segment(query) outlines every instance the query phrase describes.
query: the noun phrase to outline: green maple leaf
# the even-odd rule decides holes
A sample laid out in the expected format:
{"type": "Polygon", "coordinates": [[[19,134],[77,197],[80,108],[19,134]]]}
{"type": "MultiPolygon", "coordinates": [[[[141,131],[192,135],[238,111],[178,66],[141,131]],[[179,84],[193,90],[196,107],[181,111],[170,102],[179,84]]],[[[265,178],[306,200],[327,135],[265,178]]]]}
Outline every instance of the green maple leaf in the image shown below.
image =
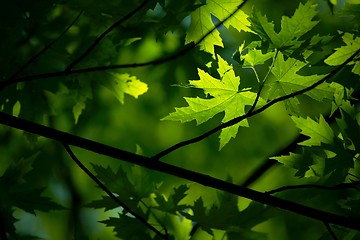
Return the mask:
{"type": "Polygon", "coordinates": [[[268,52],[264,53],[260,50],[252,47],[250,46],[246,46],[248,47],[244,48],[245,43],[239,46],[238,53],[240,53],[240,60],[243,61],[244,61],[242,65],[244,67],[254,67],[257,65],[261,65],[263,64],[268,60],[275,56],[275,51],[268,52]],[[242,53],[244,49],[248,50],[246,54],[242,53]]]}
{"type": "MultiPolygon", "coordinates": [[[[229,64],[218,55],[218,63],[219,65],[218,72],[221,77],[221,80],[217,79],[200,69],[198,69],[200,80],[193,80],[189,83],[194,87],[204,90],[205,94],[213,98],[209,98],[203,99],[198,97],[194,98],[185,98],[185,99],[189,106],[180,108],[175,108],[175,112],[171,113],[161,120],[169,120],[185,122],[196,120],[197,124],[200,124],[206,122],[218,113],[225,112],[222,122],[226,122],[230,120],[245,114],[245,106],[253,104],[256,97],[256,94],[245,89],[239,91],[240,77],[236,76],[232,66],[229,64]]],[[[220,149],[226,145],[230,140],[236,136],[239,126],[249,126],[246,120],[222,130],[220,136],[220,149]]]]}
{"type": "Polygon", "coordinates": [[[183,184],[178,187],[173,188],[174,192],[174,193],[170,195],[168,199],[165,198],[164,195],[155,192],[156,196],[155,201],[157,202],[159,206],[155,208],[168,212],[176,214],[177,211],[185,210],[184,209],[188,206],[184,205],[180,205],[179,202],[184,198],[187,196],[186,192],[189,188],[187,185],[183,184]]]}
{"type": "MultiPolygon", "coordinates": [[[[356,150],[352,150],[353,146],[350,148],[346,147],[349,145],[344,143],[350,139],[346,138],[348,134],[342,134],[345,136],[338,137],[330,126],[325,120],[321,114],[318,122],[310,118],[304,118],[292,117],[293,120],[298,128],[301,129],[301,134],[310,137],[309,139],[299,144],[303,146],[301,154],[291,153],[287,156],[272,157],[286,166],[297,170],[295,176],[304,177],[321,177],[326,176],[327,180],[326,181],[333,184],[343,182],[348,174],[349,169],[354,167],[354,158],[356,154],[356,150]]],[[[346,131],[349,126],[355,127],[353,122],[348,126],[342,120],[337,119],[337,124],[341,123],[339,127],[346,131]]],[[[356,143],[359,138],[354,132],[355,141],[356,143]]],[[[355,132],[358,127],[351,130],[351,131],[355,132]]],[[[348,118],[346,122],[350,122],[348,118]]]]}
{"type": "Polygon", "coordinates": [[[212,229],[220,229],[225,231],[232,236],[237,236],[241,239],[258,239],[257,237],[261,237],[260,239],[264,239],[262,234],[252,231],[251,229],[258,224],[267,220],[273,216],[275,211],[270,208],[258,203],[253,202],[244,210],[240,212],[238,208],[238,198],[232,194],[226,193],[218,193],[218,205],[212,205],[208,210],[204,205],[204,203],[201,197],[196,200],[193,206],[190,206],[193,214],[186,213],[182,213],[186,218],[190,219],[194,222],[197,222],[203,230],[212,235],[213,233],[212,229]]]}
{"type": "MultiPolygon", "coordinates": [[[[130,170],[132,171],[125,171],[121,166],[115,171],[110,167],[103,167],[98,165],[92,164],[97,178],[113,193],[118,196],[119,200],[125,203],[125,204],[133,209],[139,209],[138,203],[142,199],[149,197],[150,193],[152,192],[153,186],[151,183],[147,182],[147,186],[144,187],[145,183],[143,182],[148,178],[141,172],[137,172],[135,167],[130,170]],[[136,180],[132,180],[129,176],[136,178],[136,180]]],[[[107,196],[101,199],[92,201],[91,203],[87,204],[87,207],[94,208],[105,208],[105,211],[119,207],[119,204],[109,197],[107,196]]]]}
{"type": "Polygon", "coordinates": [[[343,137],[346,144],[345,145],[349,148],[354,149],[358,152],[360,152],[360,137],[358,133],[360,132],[360,128],[359,123],[357,119],[356,114],[350,114],[342,109],[341,114],[341,119],[336,119],[336,121],[339,127],[343,137]]]}
{"type": "MultiPolygon", "coordinates": [[[[293,58],[287,58],[285,61],[283,54],[279,52],[274,64],[274,66],[271,71],[275,79],[266,84],[270,87],[267,93],[269,99],[274,99],[274,98],[290,94],[303,89],[310,86],[324,77],[326,75],[313,75],[307,76],[299,75],[298,71],[308,64],[307,63],[293,58]]],[[[314,100],[321,101],[325,98],[331,99],[333,95],[333,89],[328,86],[330,85],[324,83],[319,86],[305,93],[308,96],[314,99],[314,100]]],[[[298,106],[299,102],[297,98],[290,98],[284,102],[286,107],[290,112],[294,113],[298,113],[298,106]]]]}
{"type": "Polygon", "coordinates": [[[205,231],[209,233],[210,234],[212,234],[211,226],[213,226],[211,217],[209,218],[206,207],[204,205],[204,201],[203,203],[202,197],[200,197],[195,201],[193,206],[191,206],[192,212],[192,214],[186,213],[188,212],[183,212],[182,215],[191,220],[194,222],[199,223],[203,229],[205,231]]]}
{"type": "MultiPolygon", "coordinates": [[[[194,11],[191,15],[191,23],[188,31],[186,36],[185,43],[197,42],[205,35],[214,28],[214,23],[212,22],[211,15],[213,14],[220,21],[222,21],[238,8],[242,1],[224,0],[208,0],[206,4],[200,7],[194,11]]],[[[250,22],[247,20],[248,16],[242,10],[237,10],[235,14],[229,19],[223,25],[228,28],[231,26],[240,31],[250,31],[250,22]]],[[[200,48],[205,51],[214,54],[214,45],[223,47],[222,39],[221,39],[219,31],[215,29],[212,33],[205,38],[200,44],[200,48]]]]}
{"type": "Polygon", "coordinates": [[[104,224],[108,227],[110,227],[114,228],[113,230],[120,239],[154,239],[149,236],[150,235],[146,226],[137,219],[131,216],[130,216],[123,214],[119,214],[119,216],[117,217],[111,217],[108,219],[100,222],[104,224]]]}
{"type": "Polygon", "coordinates": [[[29,175],[33,169],[34,165],[33,164],[35,160],[38,156],[39,152],[34,154],[28,158],[22,158],[21,160],[12,162],[0,177],[0,189],[2,189],[2,193],[0,195],[0,205],[4,207],[10,208],[15,206],[29,213],[34,214],[36,210],[47,212],[51,210],[60,210],[64,209],[64,208],[47,197],[41,196],[45,189],[44,187],[39,187],[34,183],[29,175]]]}
{"type": "Polygon", "coordinates": [[[318,22],[312,20],[316,15],[318,13],[316,9],[317,5],[312,1],[307,1],[304,5],[300,3],[299,7],[297,8],[292,17],[283,16],[281,22],[281,30],[277,33],[274,29],[274,23],[267,20],[266,16],[262,16],[259,12],[254,12],[252,18],[252,30],[258,34],[261,38],[269,40],[273,47],[279,49],[285,49],[290,48],[295,49],[299,47],[304,41],[299,39],[306,33],[310,31],[318,22]]]}
{"type": "Polygon", "coordinates": [[[144,197],[147,197],[147,191],[145,196],[137,190],[135,185],[129,179],[127,172],[125,172],[123,168],[119,167],[115,173],[109,166],[105,168],[101,166],[93,164],[93,167],[97,175],[97,178],[102,181],[105,186],[114,193],[118,194],[121,200],[136,205],[139,200],[144,197]]]}
{"type": "MultiPolygon", "coordinates": [[[[355,37],[354,39],[354,35],[349,33],[345,33],[342,37],[343,41],[346,45],[335,49],[335,52],[326,59],[325,58],[325,63],[332,66],[337,66],[342,64],[343,63],[357,51],[360,49],[360,37],[355,37]]],[[[356,61],[355,63],[354,61],[349,63],[349,65],[351,65],[355,64],[352,70],[353,73],[360,75],[360,61],[356,61]]]]}
{"type": "Polygon", "coordinates": [[[69,95],[74,99],[75,103],[72,110],[75,122],[76,125],[82,112],[85,108],[86,106],[86,102],[88,99],[92,99],[92,89],[87,78],[85,80],[85,76],[82,76],[77,78],[77,85],[73,86],[73,88],[69,90],[69,95]]]}
{"type": "Polygon", "coordinates": [[[322,115],[320,115],[319,121],[315,121],[309,117],[305,118],[297,117],[292,116],[292,120],[295,122],[297,129],[298,127],[301,131],[301,135],[302,134],[307,136],[311,138],[307,140],[300,143],[300,145],[307,146],[320,146],[321,144],[322,143],[333,144],[335,136],[333,131],[329,124],[327,123],[322,115]]]}
{"type": "Polygon", "coordinates": [[[300,154],[296,153],[291,153],[288,155],[273,157],[271,158],[274,159],[285,166],[291,168],[295,169],[298,171],[294,175],[301,178],[305,176],[310,169],[310,166],[314,165],[314,161],[309,151],[305,149],[302,150],[304,151],[300,154]]]}
{"type": "Polygon", "coordinates": [[[344,146],[343,141],[337,138],[334,144],[322,144],[322,146],[327,153],[328,157],[324,160],[325,164],[324,171],[324,175],[331,173],[329,180],[334,182],[339,183],[344,181],[350,168],[354,168],[354,159],[356,154],[353,150],[345,149],[344,146]]]}
{"type": "Polygon", "coordinates": [[[35,210],[43,211],[44,212],[48,212],[51,210],[64,210],[65,208],[54,202],[49,198],[41,195],[44,191],[46,189],[42,188],[32,189],[27,189],[25,188],[29,186],[18,186],[20,190],[20,188],[24,188],[25,190],[18,191],[14,191],[10,193],[14,206],[15,206],[27,212],[36,215],[35,210]]]}
{"type": "Polygon", "coordinates": [[[93,201],[85,205],[86,207],[90,208],[99,209],[104,208],[104,211],[108,211],[119,207],[119,204],[116,202],[111,198],[107,196],[102,196],[102,198],[97,200],[93,200],[93,201]]]}
{"type": "Polygon", "coordinates": [[[142,82],[139,80],[134,76],[130,76],[130,75],[126,73],[122,74],[115,73],[110,75],[113,76],[105,81],[101,81],[100,84],[104,85],[105,87],[109,89],[120,102],[120,103],[124,104],[124,95],[127,94],[133,96],[134,98],[138,98],[138,97],[146,92],[147,92],[148,88],[147,84],[142,82]]]}

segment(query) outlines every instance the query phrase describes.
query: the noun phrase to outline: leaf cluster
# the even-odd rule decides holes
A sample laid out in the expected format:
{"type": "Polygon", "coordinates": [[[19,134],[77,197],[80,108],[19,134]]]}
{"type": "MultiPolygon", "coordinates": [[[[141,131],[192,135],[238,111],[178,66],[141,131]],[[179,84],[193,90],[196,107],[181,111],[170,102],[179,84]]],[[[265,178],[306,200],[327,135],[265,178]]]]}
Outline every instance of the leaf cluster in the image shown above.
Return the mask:
{"type": "MultiPolygon", "coordinates": [[[[21,210],[33,215],[37,212],[65,211],[57,196],[44,196],[51,180],[46,179],[39,185],[34,176],[42,171],[41,164],[62,170],[75,223],[69,232],[78,237],[91,237],[91,231],[86,231],[81,219],[82,209],[91,209],[102,215],[96,219],[118,239],[271,239],[277,220],[285,232],[290,232],[288,239],[300,239],[304,233],[310,238],[359,239],[359,191],[360,119],[359,110],[360,38],[358,29],[349,27],[330,32],[322,29],[323,16],[318,1],[312,0],[301,2],[290,14],[279,19],[272,19],[247,1],[214,0],[200,1],[151,0],[137,1],[68,1],[43,2],[36,4],[5,2],[6,7],[0,10],[4,39],[0,49],[0,63],[7,67],[1,72],[0,93],[0,122],[5,125],[34,133],[25,135],[34,153],[30,157],[15,161],[8,153],[3,158],[12,163],[0,165],[0,239],[21,239],[15,212],[21,210]],[[295,131],[305,139],[291,144],[294,148],[272,153],[269,159],[281,164],[284,175],[291,173],[292,185],[285,180],[280,188],[274,188],[270,181],[260,187],[266,191],[254,190],[235,183],[230,178],[226,181],[195,171],[197,164],[178,161],[175,165],[163,162],[164,158],[177,150],[204,140],[219,132],[219,154],[233,151],[239,156],[239,143],[245,131],[254,128],[254,117],[266,121],[266,111],[273,115],[272,109],[277,104],[295,131]],[[184,122],[194,121],[199,125],[219,123],[204,133],[160,151],[160,137],[155,137],[151,113],[157,119],[184,122]],[[66,150],[74,164],[71,172],[64,161],[50,161],[39,157],[38,150],[63,160],[62,147],[66,150]],[[185,87],[181,89],[187,106],[177,107],[168,116],[169,109],[179,98],[175,90],[166,87],[174,83],[185,87]],[[98,162],[82,163],[67,145],[72,145],[82,148],[76,155],[94,158],[94,154],[82,153],[83,149],[98,153],[98,162]],[[311,224],[303,222],[301,217],[285,213],[279,209],[290,211],[313,219],[317,229],[302,232],[296,226],[306,229],[311,224]],[[145,139],[150,146],[143,150],[138,146],[136,152],[125,150],[134,140],[145,139]],[[58,141],[63,146],[53,145],[47,149],[39,136],[58,141]],[[122,160],[131,164],[107,162],[100,154],[122,160]],[[82,189],[93,189],[92,179],[99,188],[80,197],[82,189]],[[220,190],[216,191],[199,188],[196,183],[220,190]],[[183,76],[190,81],[186,84],[177,80],[183,76]],[[111,144],[125,146],[123,150],[112,147],[111,144]],[[85,136],[103,140],[93,141],[79,136],[85,136]],[[141,130],[140,125],[150,125],[146,130],[141,130]],[[232,39],[236,48],[227,45],[232,39]],[[247,204],[241,197],[249,198],[247,204]]],[[[359,18],[358,5],[348,1],[342,7],[338,1],[325,1],[334,17],[346,16],[355,21],[359,18]]],[[[13,145],[7,138],[13,138],[14,130],[0,128],[0,140],[4,142],[4,152],[13,145]]],[[[169,133],[162,129],[158,135],[166,136],[166,144],[181,134],[184,126],[179,124],[169,133]]],[[[245,162],[237,164],[236,175],[246,175],[242,168],[252,164],[245,162]]],[[[200,147],[187,154],[174,156],[197,158],[200,147]]],[[[267,144],[277,140],[271,136],[266,137],[267,144]]],[[[207,155],[208,165],[214,156],[207,155]]],[[[227,161],[225,156],[221,163],[224,167],[227,161]]],[[[210,148],[216,145],[209,140],[210,148]]],[[[253,136],[250,141],[260,140],[253,136]]]]}

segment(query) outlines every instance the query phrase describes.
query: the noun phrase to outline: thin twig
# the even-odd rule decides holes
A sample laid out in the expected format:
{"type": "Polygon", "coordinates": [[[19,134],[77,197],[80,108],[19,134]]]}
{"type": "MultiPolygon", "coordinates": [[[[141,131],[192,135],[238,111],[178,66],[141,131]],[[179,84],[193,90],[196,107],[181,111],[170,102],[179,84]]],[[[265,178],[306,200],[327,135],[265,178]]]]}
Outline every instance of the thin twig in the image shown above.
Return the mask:
{"type": "Polygon", "coordinates": [[[309,184],[295,185],[279,187],[279,188],[269,191],[268,191],[265,193],[272,194],[277,193],[282,191],[300,189],[313,189],[332,190],[340,190],[352,188],[355,189],[359,187],[360,183],[359,181],[355,182],[347,183],[342,183],[332,186],[328,186],[313,184],[309,184]]]}
{"type": "Polygon", "coordinates": [[[274,99],[270,101],[266,104],[257,109],[250,112],[250,111],[240,116],[221,124],[199,136],[180,142],[160,152],[152,157],[152,159],[157,160],[165,156],[178,149],[186,146],[192,144],[196,143],[202,140],[207,138],[213,134],[225,128],[229,127],[238,123],[245,119],[247,119],[264,111],[275,104],[289,99],[305,93],[315,88],[334,76],[341,70],[350,62],[360,53],[360,49],[353,54],[342,64],[338,66],[334,69],[327,75],[318,81],[307,87],[295,92],[274,99]]]}
{"type": "Polygon", "coordinates": [[[264,204],[292,212],[296,214],[323,221],[356,230],[360,230],[360,223],[352,217],[348,217],[324,211],[283,199],[234,184],[194,171],[183,168],[159,161],[152,161],[152,159],[103,144],[71,134],[67,133],[13,116],[6,113],[0,112],[0,123],[9,126],[13,128],[22,130],[44,137],[82,148],[92,152],[100,154],[127,162],[144,167],[148,169],[174,176],[204,185],[212,188],[230,193],[264,204]]]}
{"type": "MultiPolygon", "coordinates": [[[[264,173],[274,166],[278,165],[280,163],[270,157],[275,156],[287,155],[291,152],[294,152],[299,145],[297,145],[301,142],[305,141],[307,138],[306,136],[299,134],[286,146],[286,147],[270,154],[269,155],[260,166],[257,167],[246,180],[241,183],[238,184],[245,187],[248,187],[261,177],[264,173]]],[[[337,111],[332,114],[331,115],[326,117],[326,121],[330,124],[334,122],[340,112],[338,109],[337,111]]],[[[360,178],[352,175],[351,173],[348,173],[349,176],[351,176],[355,177],[360,180],[360,178]]],[[[354,97],[359,91],[358,91],[353,93],[354,97]]]]}
{"type": "Polygon", "coordinates": [[[172,61],[186,54],[195,48],[207,37],[214,31],[232,17],[238,11],[243,7],[247,0],[244,0],[237,8],[222,21],[219,22],[196,42],[193,42],[185,46],[183,49],[168,56],[146,62],[140,63],[119,64],[115,65],[103,66],[90,67],[77,69],[69,69],[65,71],[56,71],[52,72],[26,76],[17,78],[10,82],[6,80],[7,81],[0,82],[0,92],[9,85],[17,83],[43,79],[62,77],[75,74],[79,74],[110,70],[130,68],[135,68],[163,64],[167,62],[172,61]]]}
{"type": "Polygon", "coordinates": [[[66,69],[65,68],[65,72],[71,72],[71,70],[89,54],[100,42],[101,40],[113,30],[121,24],[130,18],[143,8],[149,1],[150,0],[144,0],[141,4],[126,15],[114,23],[101,34],[97,37],[94,41],[81,55],[68,65],[66,69]]]}
{"type": "Polygon", "coordinates": [[[59,40],[64,36],[73,25],[77,22],[81,15],[82,15],[83,11],[80,11],[78,15],[76,17],[64,30],[58,37],[53,40],[48,44],[40,51],[32,57],[15,72],[10,78],[3,82],[9,81],[10,82],[15,78],[26,68],[37,59],[42,55],[49,49],[59,40]]]}
{"type": "Polygon", "coordinates": [[[330,234],[332,236],[333,240],[339,240],[335,233],[332,229],[328,222],[323,222],[327,230],[330,234]]]}
{"type": "Polygon", "coordinates": [[[154,232],[163,239],[167,240],[168,238],[158,230],[150,224],[142,217],[129,207],[111,192],[94,174],[92,174],[90,170],[86,168],[86,166],[81,163],[81,162],[75,155],[71,149],[66,143],[62,142],[62,144],[65,149],[74,162],[78,165],[78,167],[96,183],[106,194],[120,206],[132,215],[142,223],[149,229],[154,232]]]}

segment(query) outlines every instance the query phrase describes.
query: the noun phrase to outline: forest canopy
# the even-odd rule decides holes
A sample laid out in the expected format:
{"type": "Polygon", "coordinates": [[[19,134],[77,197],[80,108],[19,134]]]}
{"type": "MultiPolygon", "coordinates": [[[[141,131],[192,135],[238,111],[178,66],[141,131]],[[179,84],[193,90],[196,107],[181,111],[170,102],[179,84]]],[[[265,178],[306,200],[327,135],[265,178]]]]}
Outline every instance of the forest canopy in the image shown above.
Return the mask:
{"type": "Polygon", "coordinates": [[[125,239],[208,240],[322,239],[360,240],[360,103],[360,0],[259,1],[206,0],[188,1],[162,0],[92,1],[78,0],[22,1],[3,0],[0,10],[0,27],[2,38],[0,48],[0,239],[125,239]]]}

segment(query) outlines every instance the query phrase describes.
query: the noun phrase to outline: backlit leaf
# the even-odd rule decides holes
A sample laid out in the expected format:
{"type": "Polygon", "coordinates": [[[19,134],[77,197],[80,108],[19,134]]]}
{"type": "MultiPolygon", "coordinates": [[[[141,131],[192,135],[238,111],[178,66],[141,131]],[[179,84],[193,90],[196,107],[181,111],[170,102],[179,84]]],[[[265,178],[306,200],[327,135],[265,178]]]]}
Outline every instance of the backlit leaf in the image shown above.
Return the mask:
{"type": "MultiPolygon", "coordinates": [[[[194,80],[190,81],[190,84],[195,87],[203,90],[209,97],[205,99],[197,97],[195,98],[185,98],[185,99],[189,106],[180,108],[175,108],[176,111],[163,118],[163,120],[169,120],[185,122],[196,120],[197,124],[204,123],[217,114],[223,112],[225,113],[222,123],[230,120],[245,114],[245,107],[253,104],[256,97],[256,94],[245,89],[239,91],[240,77],[236,76],[234,71],[231,66],[218,55],[219,63],[218,73],[222,79],[217,79],[200,69],[198,69],[200,80],[194,80]]],[[[222,130],[220,136],[220,150],[232,138],[236,136],[239,126],[248,126],[247,121],[242,121],[242,122],[222,130]]]]}
{"type": "MultiPolygon", "coordinates": [[[[274,64],[274,66],[271,71],[276,80],[266,83],[271,86],[267,93],[269,99],[273,99],[277,97],[291,94],[295,92],[303,89],[310,86],[318,81],[324,77],[324,75],[313,75],[307,76],[299,75],[298,71],[308,64],[307,63],[293,58],[289,58],[285,59],[283,54],[279,52],[274,64]]],[[[314,100],[321,101],[325,98],[331,99],[333,95],[333,89],[329,87],[325,82],[319,86],[305,93],[308,96],[314,99],[314,100]]],[[[298,107],[299,101],[295,98],[290,98],[285,101],[285,105],[291,113],[295,113],[298,111],[298,107]]]]}
{"type": "Polygon", "coordinates": [[[295,48],[299,47],[304,40],[299,40],[303,35],[311,30],[319,22],[313,20],[317,13],[316,9],[317,5],[312,1],[307,1],[304,5],[301,2],[299,6],[291,17],[283,16],[281,22],[281,30],[278,32],[275,31],[275,26],[273,22],[268,22],[266,16],[262,16],[259,12],[255,11],[252,18],[252,29],[261,37],[270,41],[274,48],[280,49],[295,48]]]}
{"type": "Polygon", "coordinates": [[[255,67],[256,65],[260,65],[266,63],[264,62],[272,58],[275,54],[275,52],[268,52],[264,54],[261,50],[255,49],[249,49],[247,54],[243,55],[240,56],[240,59],[245,61],[244,62],[243,67],[249,67],[247,66],[255,67]]]}
{"type": "Polygon", "coordinates": [[[332,129],[326,121],[322,115],[320,115],[319,121],[315,121],[309,117],[305,119],[305,118],[292,117],[292,119],[295,123],[298,128],[300,129],[302,134],[310,137],[311,138],[303,142],[301,142],[301,145],[308,146],[320,146],[322,142],[323,143],[331,144],[334,143],[334,133],[332,129]]]}
{"type": "MultiPolygon", "coordinates": [[[[206,5],[204,5],[195,10],[191,15],[191,23],[188,31],[186,37],[185,43],[196,42],[196,43],[207,33],[214,28],[214,24],[212,20],[212,15],[214,15],[218,20],[222,21],[237,9],[236,13],[228,20],[224,23],[225,27],[229,28],[231,26],[240,31],[250,31],[250,23],[247,18],[249,17],[241,10],[237,10],[241,3],[243,1],[221,0],[209,0],[206,5]]],[[[223,47],[223,42],[219,32],[216,28],[212,33],[207,36],[200,44],[200,49],[210,53],[215,54],[214,50],[214,46],[218,46],[223,47]]]]}
{"type": "MultiPolygon", "coordinates": [[[[346,61],[349,58],[357,51],[360,49],[360,37],[354,37],[354,35],[349,33],[345,33],[342,37],[343,41],[346,45],[335,49],[335,52],[326,59],[325,58],[325,63],[332,66],[336,66],[340,65],[346,61]]],[[[348,64],[355,64],[352,70],[353,73],[360,75],[360,61],[355,61],[357,62],[352,62],[348,64]]]]}
{"type": "Polygon", "coordinates": [[[141,95],[147,92],[148,88],[147,84],[142,82],[135,77],[125,73],[126,74],[112,74],[113,77],[109,80],[108,81],[105,85],[110,91],[112,91],[116,98],[123,104],[124,102],[124,94],[128,94],[136,98],[141,95]]]}

